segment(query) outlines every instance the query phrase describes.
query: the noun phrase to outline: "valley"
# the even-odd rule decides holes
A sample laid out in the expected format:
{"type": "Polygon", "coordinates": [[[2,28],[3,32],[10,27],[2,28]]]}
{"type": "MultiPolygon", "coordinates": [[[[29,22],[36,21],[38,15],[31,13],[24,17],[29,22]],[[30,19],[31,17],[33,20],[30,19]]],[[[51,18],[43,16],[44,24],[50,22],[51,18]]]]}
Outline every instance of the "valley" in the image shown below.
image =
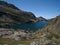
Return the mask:
{"type": "Polygon", "coordinates": [[[31,13],[33,12],[24,11],[18,8],[14,5],[4,1],[0,1],[0,45],[60,45],[60,15],[57,16],[48,20],[49,19],[44,19],[46,18],[39,16],[41,17],[36,17],[35,14],[31,13]]]}

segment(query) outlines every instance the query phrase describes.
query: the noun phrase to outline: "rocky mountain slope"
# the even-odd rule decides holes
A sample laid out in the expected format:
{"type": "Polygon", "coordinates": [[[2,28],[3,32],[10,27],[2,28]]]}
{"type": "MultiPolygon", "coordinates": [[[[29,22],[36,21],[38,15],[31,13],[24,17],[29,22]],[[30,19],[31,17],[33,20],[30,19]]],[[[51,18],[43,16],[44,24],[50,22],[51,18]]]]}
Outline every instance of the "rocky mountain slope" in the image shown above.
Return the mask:
{"type": "MultiPolygon", "coordinates": [[[[54,18],[49,21],[46,27],[36,32],[36,39],[35,40],[39,42],[37,44],[41,44],[42,42],[42,45],[60,45],[60,15],[54,18]]],[[[36,42],[34,43],[36,44],[36,42]]]]}
{"type": "Polygon", "coordinates": [[[45,31],[46,29],[49,33],[49,31],[56,34],[60,34],[60,15],[50,20],[45,28],[45,31]]]}
{"type": "Polygon", "coordinates": [[[12,4],[6,3],[8,2],[0,1],[0,26],[1,28],[4,24],[4,27],[8,26],[7,27],[14,24],[19,24],[29,22],[35,22],[36,18],[32,12],[29,12],[18,9],[17,7],[12,4]]]}

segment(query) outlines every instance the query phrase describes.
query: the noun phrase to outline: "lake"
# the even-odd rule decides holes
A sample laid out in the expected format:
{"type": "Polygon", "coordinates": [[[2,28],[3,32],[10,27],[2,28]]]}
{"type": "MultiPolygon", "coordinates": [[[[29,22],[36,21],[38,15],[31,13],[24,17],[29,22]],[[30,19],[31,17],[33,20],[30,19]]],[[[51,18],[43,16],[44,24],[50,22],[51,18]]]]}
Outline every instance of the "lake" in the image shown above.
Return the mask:
{"type": "Polygon", "coordinates": [[[11,27],[15,29],[19,29],[30,30],[37,30],[43,28],[47,25],[47,21],[41,21],[39,22],[34,22],[36,23],[31,22],[22,24],[18,24],[11,27]]]}

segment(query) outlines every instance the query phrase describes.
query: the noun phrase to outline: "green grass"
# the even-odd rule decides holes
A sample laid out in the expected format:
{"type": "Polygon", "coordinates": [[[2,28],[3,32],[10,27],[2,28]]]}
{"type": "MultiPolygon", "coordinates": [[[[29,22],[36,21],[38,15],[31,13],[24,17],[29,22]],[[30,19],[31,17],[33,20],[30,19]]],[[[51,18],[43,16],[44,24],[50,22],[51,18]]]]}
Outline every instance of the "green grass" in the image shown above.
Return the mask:
{"type": "Polygon", "coordinates": [[[12,39],[4,38],[0,38],[0,44],[3,44],[1,45],[5,44],[12,45],[16,45],[20,44],[29,45],[32,40],[33,42],[33,39],[28,40],[24,39],[17,41],[12,39]]]}

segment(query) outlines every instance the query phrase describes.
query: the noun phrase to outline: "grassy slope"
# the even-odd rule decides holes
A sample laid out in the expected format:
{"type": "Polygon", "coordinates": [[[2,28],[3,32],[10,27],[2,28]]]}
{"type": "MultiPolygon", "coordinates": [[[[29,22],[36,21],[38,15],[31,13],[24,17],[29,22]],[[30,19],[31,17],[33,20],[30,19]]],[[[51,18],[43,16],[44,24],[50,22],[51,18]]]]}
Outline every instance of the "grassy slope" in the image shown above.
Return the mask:
{"type": "Polygon", "coordinates": [[[57,43],[58,45],[60,42],[60,16],[56,16],[58,17],[51,19],[46,27],[36,32],[36,39],[38,39],[38,40],[42,38],[40,38],[41,36],[46,34],[46,36],[44,37],[48,38],[48,39],[53,41],[57,43]]]}
{"type": "Polygon", "coordinates": [[[30,42],[34,40],[33,39],[27,40],[23,39],[18,41],[12,39],[0,38],[0,44],[5,44],[12,45],[16,45],[20,44],[29,45],[30,42]]]}

